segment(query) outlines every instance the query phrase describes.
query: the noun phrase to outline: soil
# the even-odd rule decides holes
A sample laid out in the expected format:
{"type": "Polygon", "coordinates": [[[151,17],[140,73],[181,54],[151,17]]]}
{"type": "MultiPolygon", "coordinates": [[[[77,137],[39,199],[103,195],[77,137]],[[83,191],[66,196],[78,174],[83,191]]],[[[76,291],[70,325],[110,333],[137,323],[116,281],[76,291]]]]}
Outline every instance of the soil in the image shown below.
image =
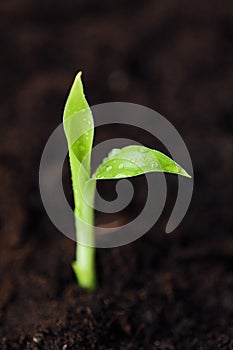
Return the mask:
{"type": "MultiPolygon", "coordinates": [[[[232,269],[233,257],[232,220],[232,118],[233,104],[232,91],[233,69],[233,14],[232,1],[177,0],[151,1],[108,0],[50,1],[8,0],[0,3],[0,38],[1,44],[0,67],[1,76],[0,91],[1,140],[0,155],[0,349],[57,349],[61,350],[80,349],[156,349],[160,350],[189,349],[233,349],[233,278],[232,269]],[[91,104],[113,101],[133,102],[151,107],[169,119],[182,135],[191,155],[195,172],[195,188],[192,202],[184,221],[171,235],[165,235],[164,229],[176,195],[177,183],[175,178],[168,177],[168,197],[165,211],[153,229],[136,242],[120,248],[97,250],[99,289],[93,293],[88,293],[77,286],[71,267],[75,249],[74,243],[57,231],[49,220],[41,202],[38,185],[38,170],[41,153],[48,137],[61,120],[63,105],[74,74],[81,69],[84,73],[86,91],[91,104]]],[[[127,219],[139,209],[144,195],[144,180],[139,178],[133,206],[122,214],[127,219]]],[[[116,135],[114,128],[109,127],[96,132],[96,143],[111,136],[135,136],[132,130],[122,130],[116,135]]],[[[151,148],[156,145],[155,141],[142,134],[137,137],[151,148]]],[[[105,196],[115,185],[109,182],[102,190],[105,196]]],[[[64,173],[64,182],[69,184],[68,166],[64,173]]],[[[97,221],[105,221],[105,215],[97,213],[97,221]]]]}

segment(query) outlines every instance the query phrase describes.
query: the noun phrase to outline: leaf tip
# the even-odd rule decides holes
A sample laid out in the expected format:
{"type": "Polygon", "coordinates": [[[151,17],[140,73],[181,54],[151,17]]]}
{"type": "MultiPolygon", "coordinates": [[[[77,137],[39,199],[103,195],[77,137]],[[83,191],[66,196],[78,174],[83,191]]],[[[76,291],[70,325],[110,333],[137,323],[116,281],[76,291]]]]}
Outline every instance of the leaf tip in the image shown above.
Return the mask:
{"type": "Polygon", "coordinates": [[[76,81],[80,79],[81,79],[82,73],[82,71],[80,71],[76,74],[75,81],[76,81]]]}
{"type": "Polygon", "coordinates": [[[188,178],[192,178],[191,174],[190,176],[183,168],[182,174],[183,176],[188,178]]]}

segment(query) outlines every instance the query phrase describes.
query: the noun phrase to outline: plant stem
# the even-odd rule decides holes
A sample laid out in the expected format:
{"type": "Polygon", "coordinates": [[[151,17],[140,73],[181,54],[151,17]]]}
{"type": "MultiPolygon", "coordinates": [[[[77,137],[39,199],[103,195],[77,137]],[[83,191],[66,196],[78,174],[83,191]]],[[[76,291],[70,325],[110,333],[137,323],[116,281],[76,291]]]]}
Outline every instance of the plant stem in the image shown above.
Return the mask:
{"type": "Polygon", "coordinates": [[[95,263],[94,230],[94,209],[93,209],[95,190],[96,183],[94,180],[87,182],[82,203],[81,204],[79,211],[75,211],[76,238],[77,242],[76,249],[76,259],[73,263],[72,266],[79,284],[82,287],[90,290],[94,290],[97,286],[96,279],[95,263]]]}

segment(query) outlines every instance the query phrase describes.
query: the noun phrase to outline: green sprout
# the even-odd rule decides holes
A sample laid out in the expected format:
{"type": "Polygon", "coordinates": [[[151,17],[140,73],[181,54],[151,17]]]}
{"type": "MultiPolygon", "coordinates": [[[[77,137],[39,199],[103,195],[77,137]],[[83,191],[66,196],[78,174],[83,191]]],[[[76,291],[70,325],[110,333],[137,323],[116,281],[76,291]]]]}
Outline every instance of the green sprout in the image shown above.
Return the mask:
{"type": "Polygon", "coordinates": [[[121,149],[113,149],[99,166],[95,172],[91,175],[91,155],[93,143],[94,131],[94,123],[91,111],[84,95],[81,77],[81,72],[79,72],[76,77],[70,91],[64,110],[63,123],[68,145],[72,182],[74,202],[74,212],[76,232],[76,259],[72,265],[75,275],[80,286],[89,290],[94,290],[97,285],[95,262],[94,221],[94,201],[96,185],[96,181],[100,179],[119,179],[137,176],[143,174],[150,172],[163,172],[181,175],[186,177],[190,177],[186,171],[169,157],[158,151],[142,146],[134,145],[125,147],[121,149]]]}

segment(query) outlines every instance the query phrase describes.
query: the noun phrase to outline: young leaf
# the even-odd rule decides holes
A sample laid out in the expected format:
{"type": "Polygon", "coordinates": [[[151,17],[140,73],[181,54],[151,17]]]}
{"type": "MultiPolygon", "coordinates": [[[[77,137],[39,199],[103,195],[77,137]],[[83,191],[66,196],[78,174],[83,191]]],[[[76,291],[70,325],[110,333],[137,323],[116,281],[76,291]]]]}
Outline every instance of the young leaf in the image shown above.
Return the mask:
{"type": "Polygon", "coordinates": [[[89,177],[90,169],[90,161],[94,130],[92,114],[84,95],[82,82],[81,79],[81,72],[79,72],[76,77],[72,86],[65,106],[63,118],[64,128],[68,144],[73,189],[75,206],[75,212],[81,214],[82,195],[82,191],[89,177]]]}
{"type": "Polygon", "coordinates": [[[134,146],[128,146],[121,149],[114,149],[110,152],[108,156],[98,168],[91,178],[96,179],[103,179],[124,178],[131,177],[139,175],[150,172],[164,172],[176,174],[181,175],[186,177],[190,177],[188,173],[179,165],[169,157],[158,151],[150,149],[146,147],[133,145],[134,146]]]}
{"type": "Polygon", "coordinates": [[[92,114],[84,95],[82,82],[81,79],[81,72],[79,72],[76,77],[73,84],[65,106],[63,119],[64,127],[68,143],[70,153],[74,153],[79,163],[83,163],[84,168],[89,175],[90,171],[90,162],[93,139],[94,127],[93,119],[92,114]]]}

